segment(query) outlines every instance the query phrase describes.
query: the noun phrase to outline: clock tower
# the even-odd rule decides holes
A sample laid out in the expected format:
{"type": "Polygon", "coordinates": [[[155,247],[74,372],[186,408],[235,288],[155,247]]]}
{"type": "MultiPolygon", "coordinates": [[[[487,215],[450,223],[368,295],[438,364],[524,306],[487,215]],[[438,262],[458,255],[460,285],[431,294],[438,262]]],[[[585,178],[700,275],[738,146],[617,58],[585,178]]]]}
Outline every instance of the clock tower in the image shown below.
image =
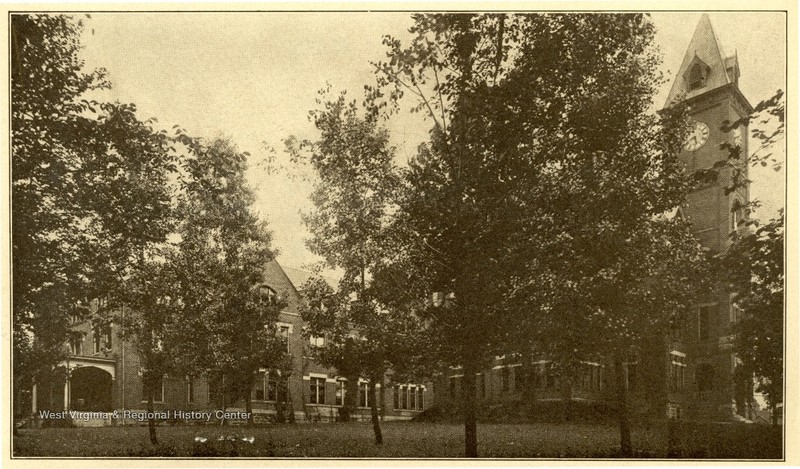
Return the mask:
{"type": "MultiPolygon", "coordinates": [[[[682,101],[688,108],[691,127],[680,157],[689,173],[712,168],[716,162],[727,160],[730,151],[720,146],[726,143],[740,148],[741,161],[748,152],[747,129],[744,125],[726,132],[721,127],[751,113],[753,108],[737,86],[740,73],[737,54],[726,56],[707,15],[703,14],[697,26],[671,88],[665,108],[682,101]]],[[[671,388],[668,412],[693,418],[731,419],[737,414],[747,417],[750,400],[746,383],[738,383],[733,379],[737,362],[732,353],[730,341],[730,326],[737,320],[736,311],[731,302],[732,292],[719,290],[697,304],[682,333],[679,342],[673,344],[673,352],[686,357],[680,365],[685,367],[686,377],[682,389],[671,388]]],[[[728,247],[731,232],[744,227],[745,207],[749,201],[748,187],[742,187],[730,192],[725,189],[731,186],[732,170],[724,167],[715,179],[702,185],[689,194],[681,210],[684,217],[691,222],[694,234],[704,247],[713,252],[723,252],[728,247]]],[[[742,161],[744,173],[748,165],[742,161]]]]}

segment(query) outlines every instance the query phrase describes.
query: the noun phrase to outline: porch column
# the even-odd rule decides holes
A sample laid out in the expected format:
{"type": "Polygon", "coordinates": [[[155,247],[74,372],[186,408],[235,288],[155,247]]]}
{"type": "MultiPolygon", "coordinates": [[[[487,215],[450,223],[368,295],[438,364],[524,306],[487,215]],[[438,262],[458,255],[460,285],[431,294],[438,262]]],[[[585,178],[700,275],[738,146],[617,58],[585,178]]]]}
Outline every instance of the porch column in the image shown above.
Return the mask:
{"type": "Polygon", "coordinates": [[[31,398],[32,401],[31,406],[31,414],[35,417],[37,414],[37,398],[38,400],[37,391],[37,385],[34,381],[33,387],[32,385],[31,398]]]}
{"type": "Polygon", "coordinates": [[[64,387],[64,410],[66,411],[70,410],[69,405],[70,407],[70,380],[68,376],[65,380],[64,387]]]}
{"type": "Polygon", "coordinates": [[[111,385],[111,399],[110,406],[112,411],[118,408],[117,404],[120,400],[118,390],[116,386],[116,379],[112,376],[111,385]]]}

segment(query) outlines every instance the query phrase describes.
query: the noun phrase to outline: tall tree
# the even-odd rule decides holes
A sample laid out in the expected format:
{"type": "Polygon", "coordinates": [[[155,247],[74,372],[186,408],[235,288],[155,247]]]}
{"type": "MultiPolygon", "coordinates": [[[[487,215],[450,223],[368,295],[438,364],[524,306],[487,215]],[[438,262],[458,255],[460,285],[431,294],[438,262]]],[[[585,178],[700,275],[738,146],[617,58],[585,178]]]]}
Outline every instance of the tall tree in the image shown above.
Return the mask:
{"type": "Polygon", "coordinates": [[[154,131],[151,121],[139,121],[135,106],[116,103],[99,103],[87,98],[87,92],[108,86],[102,70],[85,72],[79,55],[81,22],[65,15],[12,15],[12,230],[14,286],[14,363],[15,391],[28,386],[38,373],[47,373],[64,356],[68,311],[79,301],[107,295],[118,288],[132,262],[149,246],[163,241],[170,228],[171,193],[168,181],[174,167],[169,140],[164,132],[154,131]]]}
{"type": "Polygon", "coordinates": [[[264,285],[264,267],[275,255],[271,247],[271,233],[252,211],[254,195],[244,179],[248,154],[241,152],[227,139],[217,139],[208,143],[184,136],[180,139],[192,155],[181,163],[186,176],[182,181],[183,191],[178,207],[180,240],[175,257],[177,287],[181,303],[179,315],[180,321],[174,328],[174,345],[178,350],[175,356],[184,357],[180,362],[184,369],[208,373],[222,409],[242,399],[250,411],[251,394],[261,368],[278,368],[285,359],[286,344],[276,331],[277,317],[283,303],[264,285]]]}
{"type": "Polygon", "coordinates": [[[170,349],[171,341],[167,333],[179,323],[178,309],[179,299],[176,284],[174,265],[164,260],[173,255],[169,246],[157,246],[141,254],[137,262],[127,270],[124,282],[112,297],[106,317],[113,315],[115,320],[121,327],[121,339],[131,344],[136,351],[139,361],[142,384],[142,395],[146,396],[148,416],[148,434],[151,444],[158,445],[154,403],[156,395],[161,393],[165,374],[180,371],[176,363],[174,351],[170,349]]]}
{"type": "MultiPolygon", "coordinates": [[[[719,277],[728,283],[728,288],[736,294],[734,301],[742,316],[732,327],[734,351],[742,362],[741,371],[735,378],[744,381],[737,384],[751,390],[750,383],[754,373],[757,381],[756,390],[764,395],[771,410],[774,424],[778,421],[778,406],[783,402],[784,306],[784,213],[781,208],[777,217],[764,223],[751,217],[750,213],[760,206],[760,201],[753,198],[746,207],[735,207],[744,223],[730,234],[732,243],[718,260],[719,277]]],[[[756,143],[755,149],[748,154],[744,154],[742,145],[725,143],[721,147],[726,157],[718,162],[709,170],[696,175],[699,179],[719,177],[726,169],[731,173],[730,184],[724,189],[728,193],[751,183],[749,169],[756,166],[767,167],[779,171],[783,166],[786,154],[777,145],[783,140],[785,127],[785,103],[783,92],[779,90],[771,97],[758,103],[751,114],[733,122],[724,124],[722,130],[726,132],[754,123],[751,131],[751,142],[756,143]]],[[[745,396],[744,401],[753,397],[745,396]]]]}
{"type": "MultiPolygon", "coordinates": [[[[679,111],[655,115],[648,110],[661,79],[656,69],[658,58],[653,45],[653,26],[644,15],[543,14],[539,15],[418,15],[412,31],[416,36],[405,50],[396,39],[387,38],[389,61],[378,64],[380,86],[373,92],[393,100],[405,93],[413,94],[434,123],[430,144],[422,147],[408,167],[409,188],[400,206],[408,231],[408,258],[417,277],[427,279],[428,291],[440,291],[450,298],[449,307],[429,309],[429,331],[441,344],[445,363],[464,369],[465,454],[476,457],[475,375],[498,354],[528,348],[528,337],[544,338],[547,345],[564,351],[560,355],[574,360],[577,351],[568,344],[580,344],[576,356],[609,355],[621,363],[638,338],[669,322],[671,312],[656,304],[654,298],[687,298],[680,268],[693,267],[703,258],[684,225],[655,218],[679,205],[690,184],[677,160],[683,128],[679,111]],[[644,314],[635,304],[642,301],[658,307],[644,314]],[[590,341],[580,339],[588,330],[596,332],[590,341]],[[554,338],[546,330],[564,331],[554,338]],[[657,277],[671,280],[661,286],[657,277]],[[523,338],[512,331],[525,331],[523,338]]],[[[621,423],[623,452],[631,450],[624,419],[621,423]]]]}
{"type": "Polygon", "coordinates": [[[14,379],[16,392],[29,385],[37,372],[47,371],[62,357],[67,325],[67,309],[79,296],[76,289],[78,267],[72,261],[75,257],[69,237],[75,222],[77,183],[71,176],[76,170],[69,159],[81,156],[95,122],[81,114],[89,110],[89,103],[78,100],[86,91],[106,86],[102,70],[86,73],[78,56],[81,24],[66,16],[13,15],[11,19],[12,65],[11,93],[12,157],[11,161],[13,224],[12,234],[14,379]]]}
{"type": "Polygon", "coordinates": [[[721,265],[732,290],[736,292],[735,303],[742,315],[733,326],[734,345],[737,355],[743,362],[743,368],[757,377],[758,383],[756,390],[764,395],[772,413],[773,424],[777,424],[779,415],[778,406],[783,403],[784,368],[784,215],[782,209],[778,217],[752,231],[735,234],[733,243],[723,256],[721,265]]]}
{"type": "Polygon", "coordinates": [[[312,252],[322,256],[330,267],[343,269],[344,273],[336,291],[321,281],[311,282],[304,290],[309,301],[303,313],[313,334],[325,337],[325,345],[316,351],[323,362],[351,374],[350,379],[362,376],[369,379],[369,398],[376,444],[383,443],[379,419],[377,385],[382,384],[387,371],[392,364],[393,334],[414,317],[390,310],[377,299],[372,281],[375,272],[389,258],[387,229],[390,224],[395,194],[399,183],[397,170],[394,164],[394,149],[388,144],[388,132],[379,126],[376,115],[368,104],[361,113],[355,101],[348,102],[344,93],[330,100],[324,90],[318,102],[323,108],[310,114],[320,134],[319,139],[288,148],[296,161],[302,158],[301,150],[309,153],[308,161],[318,178],[311,196],[315,209],[303,219],[313,235],[308,244],[312,252]]]}

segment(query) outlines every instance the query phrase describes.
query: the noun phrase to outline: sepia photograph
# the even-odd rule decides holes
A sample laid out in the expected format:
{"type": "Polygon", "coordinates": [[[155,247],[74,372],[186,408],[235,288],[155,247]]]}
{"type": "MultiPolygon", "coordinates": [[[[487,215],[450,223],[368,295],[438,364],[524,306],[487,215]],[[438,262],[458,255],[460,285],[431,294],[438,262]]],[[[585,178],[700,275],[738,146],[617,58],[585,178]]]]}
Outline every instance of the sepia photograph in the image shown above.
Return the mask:
{"type": "Polygon", "coordinates": [[[796,12],[777,2],[773,10],[537,10],[534,3],[515,10],[454,10],[442,4],[419,10],[318,10],[298,4],[296,10],[207,10],[132,9],[20,8],[7,11],[8,251],[4,345],[9,457],[17,465],[55,458],[200,461],[205,460],[384,460],[580,461],[787,462],[787,344],[798,337],[787,325],[784,230],[788,171],[785,98],[795,89],[796,12]]]}

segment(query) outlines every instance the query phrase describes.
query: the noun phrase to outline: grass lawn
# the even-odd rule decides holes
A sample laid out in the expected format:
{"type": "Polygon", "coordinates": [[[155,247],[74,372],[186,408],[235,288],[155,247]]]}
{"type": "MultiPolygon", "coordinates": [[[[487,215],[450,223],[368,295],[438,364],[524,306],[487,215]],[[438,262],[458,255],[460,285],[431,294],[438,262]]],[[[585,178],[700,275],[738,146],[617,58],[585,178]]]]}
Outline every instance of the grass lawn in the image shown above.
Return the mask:
{"type": "MultiPolygon", "coordinates": [[[[241,427],[161,426],[157,429],[160,445],[156,447],[149,444],[147,427],[64,428],[22,429],[13,442],[14,456],[139,457],[188,457],[233,456],[247,457],[444,458],[457,458],[463,455],[463,426],[450,423],[384,422],[384,445],[374,446],[371,425],[367,422],[345,423],[277,425],[253,428],[241,427]],[[254,437],[254,443],[237,442],[235,446],[227,442],[216,442],[218,436],[254,437]],[[209,443],[195,444],[195,436],[208,437],[209,443]]],[[[614,457],[619,444],[618,429],[613,425],[554,423],[526,424],[478,424],[479,455],[485,458],[566,458],[614,457]]],[[[680,432],[681,456],[690,458],[753,459],[763,458],[778,459],[782,457],[782,436],[779,428],[753,425],[727,425],[703,426],[682,424],[680,432]]],[[[638,457],[667,457],[667,430],[663,428],[633,428],[633,444],[638,457]]]]}

